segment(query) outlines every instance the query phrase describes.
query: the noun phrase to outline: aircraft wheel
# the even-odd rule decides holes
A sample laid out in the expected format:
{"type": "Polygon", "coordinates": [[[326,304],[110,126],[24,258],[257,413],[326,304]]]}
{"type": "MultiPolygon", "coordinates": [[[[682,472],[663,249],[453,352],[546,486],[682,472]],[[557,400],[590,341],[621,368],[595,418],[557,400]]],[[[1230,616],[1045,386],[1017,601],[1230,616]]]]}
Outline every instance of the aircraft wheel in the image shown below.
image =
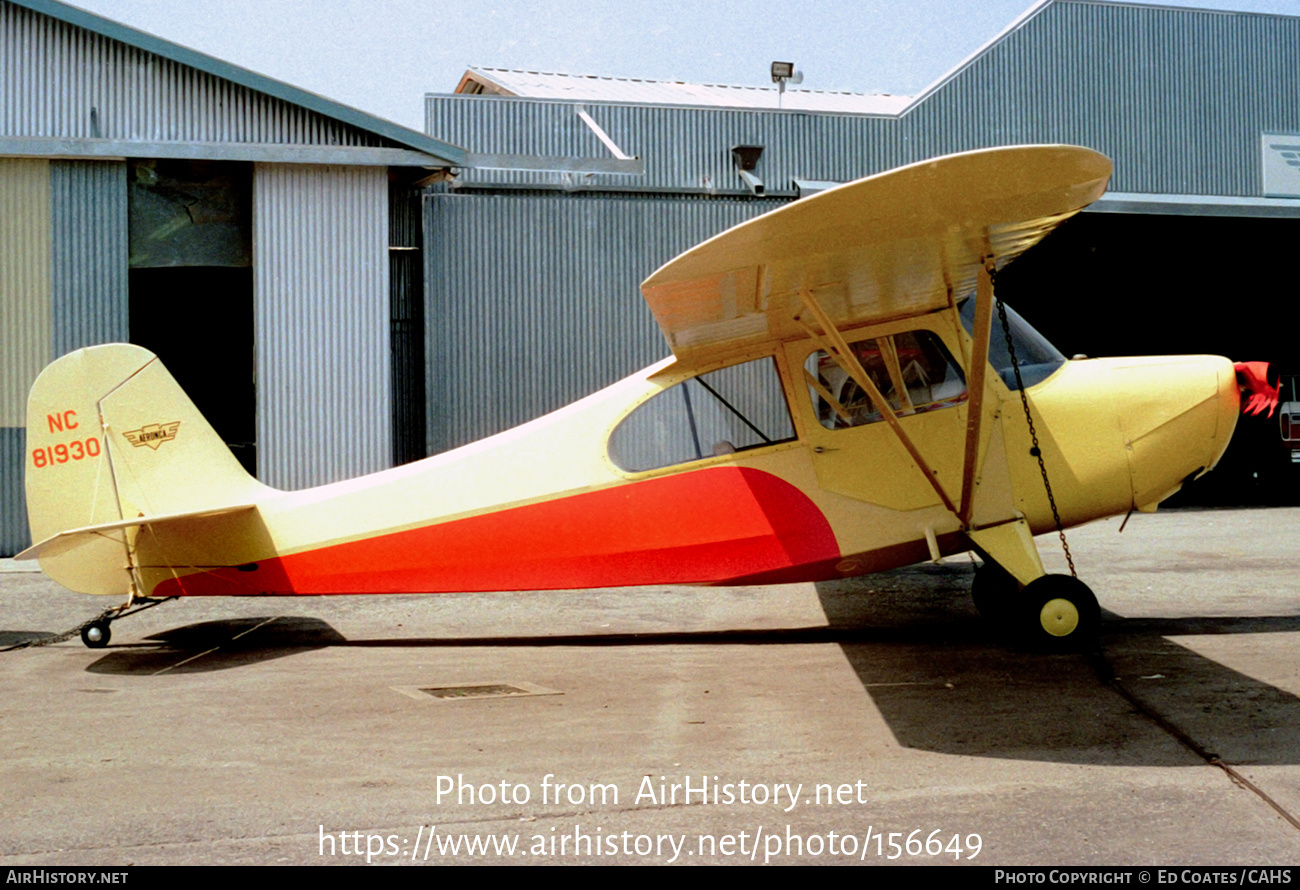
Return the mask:
{"type": "Polygon", "coordinates": [[[107,647],[111,636],[110,624],[106,622],[100,622],[83,627],[81,631],[81,638],[86,647],[94,649],[107,647]]]}
{"type": "Polygon", "coordinates": [[[1080,651],[1095,642],[1100,620],[1100,609],[1094,594],[1084,583],[1071,576],[1056,574],[1041,577],[1025,587],[1022,593],[1022,614],[1028,641],[1037,648],[1053,652],[1080,651]]]}
{"type": "Polygon", "coordinates": [[[984,619],[996,624],[1002,624],[1012,612],[1019,590],[1019,584],[1012,575],[995,562],[987,560],[976,570],[971,589],[971,598],[977,610],[984,619]]]}

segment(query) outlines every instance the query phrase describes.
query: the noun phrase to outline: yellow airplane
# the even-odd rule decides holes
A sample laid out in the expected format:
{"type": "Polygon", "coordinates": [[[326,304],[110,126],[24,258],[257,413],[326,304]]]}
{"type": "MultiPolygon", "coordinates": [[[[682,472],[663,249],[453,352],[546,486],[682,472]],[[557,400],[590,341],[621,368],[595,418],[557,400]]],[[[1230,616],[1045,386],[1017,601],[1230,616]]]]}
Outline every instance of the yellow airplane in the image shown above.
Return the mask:
{"type": "MultiPolygon", "coordinates": [[[[1241,398],[1232,363],[1210,356],[1067,360],[993,294],[997,271],[1102,194],[1113,168],[1106,156],[1073,146],[1022,146],[969,152],[917,163],[828,190],[735,227],[689,250],[652,274],[641,286],[673,356],[555,413],[466,447],[362,478],[300,491],[275,491],[247,474],[153,354],[119,343],[80,350],[51,363],[32,387],[28,411],[27,500],[34,545],[17,558],[38,558],[48,576],[73,591],[126,596],[122,608],[173,596],[341,594],[558,589],[652,584],[741,585],[836,579],[973,550],[985,559],[972,590],[979,608],[1049,648],[1077,647],[1095,634],[1099,605],[1082,581],[1045,573],[1032,535],[1156,504],[1217,463],[1234,430],[1241,398]]],[[[113,613],[81,631],[88,646],[106,645],[113,613]]]]}

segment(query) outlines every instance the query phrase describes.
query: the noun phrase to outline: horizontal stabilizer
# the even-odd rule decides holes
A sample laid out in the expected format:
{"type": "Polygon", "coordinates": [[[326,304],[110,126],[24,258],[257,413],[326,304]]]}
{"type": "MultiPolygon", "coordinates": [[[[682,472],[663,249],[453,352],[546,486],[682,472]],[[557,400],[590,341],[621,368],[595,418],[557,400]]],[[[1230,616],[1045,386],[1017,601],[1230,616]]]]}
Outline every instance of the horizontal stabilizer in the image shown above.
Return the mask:
{"type": "Polygon", "coordinates": [[[120,536],[114,536],[107,533],[148,525],[155,527],[189,520],[243,512],[255,509],[256,504],[241,504],[232,506],[161,515],[145,516],[65,530],[43,540],[13,556],[14,560],[31,560],[46,556],[63,555],[76,549],[80,544],[99,541],[104,539],[121,540],[120,536]]]}

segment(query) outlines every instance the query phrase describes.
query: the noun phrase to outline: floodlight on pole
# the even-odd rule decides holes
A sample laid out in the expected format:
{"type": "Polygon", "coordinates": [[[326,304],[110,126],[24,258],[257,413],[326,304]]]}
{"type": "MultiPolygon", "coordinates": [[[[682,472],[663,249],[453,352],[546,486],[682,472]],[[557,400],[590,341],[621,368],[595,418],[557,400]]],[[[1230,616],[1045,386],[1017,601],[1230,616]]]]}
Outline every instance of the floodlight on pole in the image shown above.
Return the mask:
{"type": "Polygon", "coordinates": [[[782,107],[782,99],[787,83],[801,84],[803,80],[803,72],[796,69],[794,62],[787,62],[773,61],[770,67],[772,81],[778,84],[778,108],[782,107]]]}

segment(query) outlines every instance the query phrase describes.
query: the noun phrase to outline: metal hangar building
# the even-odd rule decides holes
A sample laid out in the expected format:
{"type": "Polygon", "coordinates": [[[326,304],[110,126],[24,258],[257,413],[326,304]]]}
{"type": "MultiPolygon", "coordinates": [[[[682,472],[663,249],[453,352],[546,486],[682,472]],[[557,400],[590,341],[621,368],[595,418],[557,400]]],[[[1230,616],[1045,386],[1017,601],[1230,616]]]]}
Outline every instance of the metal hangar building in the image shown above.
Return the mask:
{"type": "MultiPolygon", "coordinates": [[[[424,220],[430,385],[429,444],[433,452],[455,447],[558,407],[667,354],[639,295],[637,283],[678,252],[732,225],[829,186],[927,158],[992,145],[1074,142],[1111,156],[1116,169],[1106,196],[1001,275],[998,290],[1067,354],[1210,353],[1278,362],[1289,375],[1300,371],[1293,345],[1296,315],[1290,248],[1300,229],[1300,18],[1086,0],[1043,0],[916,97],[878,96],[689,84],[471,67],[454,93],[426,95],[426,133],[478,152],[638,158],[643,175],[465,169],[426,195],[424,220]]],[[[1199,486],[1201,502],[1269,503],[1296,499],[1296,474],[1279,442],[1276,417],[1267,422],[1244,420],[1232,452],[1199,486]]]]}
{"type": "Polygon", "coordinates": [[[393,392],[424,376],[420,331],[410,328],[411,303],[421,300],[418,180],[466,159],[454,146],[51,0],[0,0],[0,493],[0,553],[11,554],[28,543],[23,479],[27,391],[44,364],[86,344],[130,340],[157,352],[246,465],[269,484],[296,489],[392,466],[398,409],[410,410],[393,392]]]}

